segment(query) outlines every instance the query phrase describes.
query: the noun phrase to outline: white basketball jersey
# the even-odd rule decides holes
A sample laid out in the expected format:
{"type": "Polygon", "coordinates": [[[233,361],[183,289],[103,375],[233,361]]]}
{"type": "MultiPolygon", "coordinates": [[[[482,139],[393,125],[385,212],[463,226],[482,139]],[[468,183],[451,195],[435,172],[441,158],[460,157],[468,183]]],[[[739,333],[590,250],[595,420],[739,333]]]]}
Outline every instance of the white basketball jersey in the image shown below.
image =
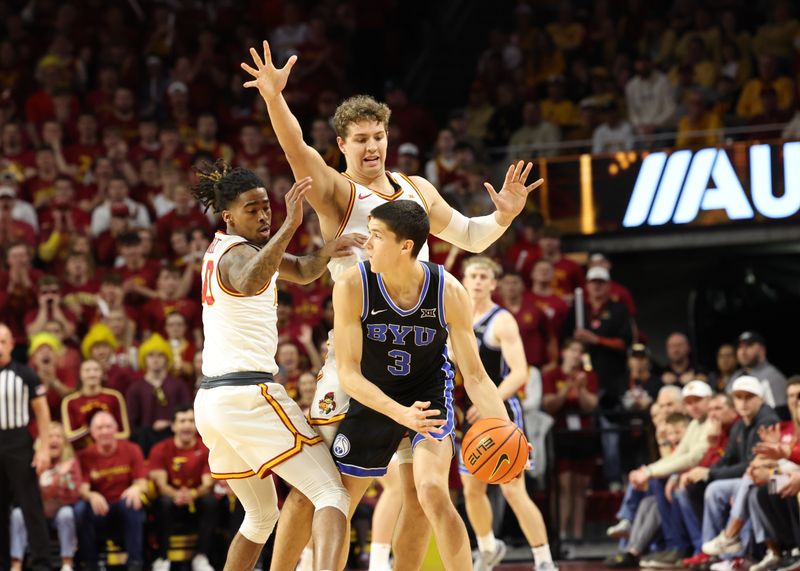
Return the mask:
{"type": "MultiPolygon", "coordinates": [[[[410,179],[400,172],[386,172],[387,176],[394,184],[396,190],[393,195],[386,195],[350,180],[351,192],[347,210],[335,237],[350,233],[358,233],[368,236],[368,216],[373,209],[389,201],[398,200],[412,200],[420,204],[429,213],[429,208],[421,193],[410,179]]],[[[328,265],[331,275],[334,282],[346,270],[358,262],[366,259],[366,253],[359,250],[360,258],[356,255],[331,259],[328,265]]],[[[422,248],[418,256],[419,261],[428,261],[429,257],[427,242],[422,248]]]]}
{"type": "Polygon", "coordinates": [[[217,232],[203,258],[202,283],[203,325],[205,338],[202,371],[205,376],[212,377],[235,372],[266,372],[275,374],[279,371],[275,359],[278,339],[277,326],[277,293],[276,289],[277,271],[256,295],[246,296],[223,286],[219,273],[219,262],[223,255],[233,247],[251,248],[255,246],[242,237],[217,232]]]}

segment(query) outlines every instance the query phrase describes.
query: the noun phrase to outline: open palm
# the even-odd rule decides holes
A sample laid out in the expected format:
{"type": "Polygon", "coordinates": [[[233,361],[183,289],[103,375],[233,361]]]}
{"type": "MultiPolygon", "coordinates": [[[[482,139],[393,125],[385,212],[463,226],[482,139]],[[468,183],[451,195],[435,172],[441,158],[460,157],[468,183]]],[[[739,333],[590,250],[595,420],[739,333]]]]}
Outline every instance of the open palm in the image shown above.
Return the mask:
{"type": "Polygon", "coordinates": [[[249,49],[255,68],[246,63],[241,63],[241,68],[255,79],[248,81],[243,84],[245,88],[256,87],[262,96],[265,100],[271,99],[279,95],[286,86],[290,72],[297,59],[296,55],[291,56],[284,67],[276,68],[273,64],[268,42],[263,40],[263,60],[254,47],[249,49]]]}
{"type": "Polygon", "coordinates": [[[489,182],[484,183],[499,216],[498,222],[505,225],[510,224],[513,220],[524,208],[527,200],[528,194],[543,184],[543,179],[539,178],[527,186],[526,181],[533,168],[533,163],[526,163],[520,161],[515,164],[511,164],[506,174],[503,186],[498,194],[489,182]]]}

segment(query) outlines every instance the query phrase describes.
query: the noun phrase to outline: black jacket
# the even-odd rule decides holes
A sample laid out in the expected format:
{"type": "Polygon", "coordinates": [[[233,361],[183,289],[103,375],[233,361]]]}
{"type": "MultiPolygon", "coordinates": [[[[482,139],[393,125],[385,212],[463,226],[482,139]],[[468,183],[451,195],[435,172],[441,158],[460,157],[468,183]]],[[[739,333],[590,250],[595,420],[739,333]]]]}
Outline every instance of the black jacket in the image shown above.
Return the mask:
{"type": "Polygon", "coordinates": [[[770,426],[780,422],[779,418],[772,408],[764,404],[748,426],[741,420],[737,421],[731,429],[728,445],[721,459],[710,468],[708,481],[742,477],[754,456],[753,448],[760,440],[757,429],[761,426],[770,426]]]}

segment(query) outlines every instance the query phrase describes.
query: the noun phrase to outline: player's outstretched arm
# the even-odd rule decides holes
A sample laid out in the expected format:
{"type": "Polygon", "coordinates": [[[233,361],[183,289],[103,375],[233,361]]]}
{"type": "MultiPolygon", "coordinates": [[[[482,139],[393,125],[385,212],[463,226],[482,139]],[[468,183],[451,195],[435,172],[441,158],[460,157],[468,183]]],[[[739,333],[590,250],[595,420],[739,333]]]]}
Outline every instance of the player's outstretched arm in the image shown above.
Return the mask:
{"type": "Polygon", "coordinates": [[[509,372],[497,388],[500,396],[504,401],[513,396],[525,385],[528,377],[528,365],[525,354],[524,347],[518,325],[515,318],[509,313],[503,312],[495,318],[492,332],[500,345],[502,356],[509,368],[509,372]]]}
{"type": "Polygon", "coordinates": [[[263,41],[263,58],[254,47],[249,49],[254,64],[242,63],[241,68],[254,78],[243,85],[247,88],[257,88],[266,105],[272,126],[294,174],[296,179],[311,176],[315,182],[314,188],[308,193],[309,204],[317,211],[333,206],[332,198],[338,178],[342,178],[340,184],[347,185],[346,181],[336,171],[328,166],[318,152],[304,141],[301,126],[289,108],[282,92],[286,85],[292,68],[297,61],[297,55],[291,56],[283,68],[274,67],[268,41],[263,41]]]}
{"type": "Polygon", "coordinates": [[[381,389],[364,377],[361,371],[361,362],[363,350],[363,336],[361,324],[362,298],[362,286],[358,267],[348,269],[335,284],[333,292],[334,322],[334,345],[339,381],[345,392],[363,404],[430,439],[430,433],[442,433],[441,427],[447,420],[428,418],[439,415],[439,410],[427,410],[431,402],[416,402],[410,407],[405,407],[385,394],[381,389]]]}
{"type": "Polygon", "coordinates": [[[326,243],[320,250],[303,256],[296,256],[285,253],[279,266],[280,278],[289,281],[302,284],[310,283],[320,277],[325,271],[331,257],[346,257],[354,254],[355,249],[362,249],[368,238],[362,234],[344,234],[337,239],[326,243]]]}
{"type": "Polygon", "coordinates": [[[446,320],[449,330],[450,341],[464,380],[464,387],[470,399],[478,409],[482,418],[497,417],[510,420],[497,388],[487,374],[480,359],[478,348],[471,321],[472,311],[472,303],[464,287],[450,274],[445,273],[446,281],[444,291],[444,304],[446,320]]]}
{"type": "Polygon", "coordinates": [[[227,251],[220,259],[219,267],[220,277],[225,285],[231,286],[238,292],[246,296],[256,295],[264,290],[281,263],[286,247],[297,229],[302,224],[303,200],[311,185],[311,178],[306,178],[294,184],[285,197],[287,214],[284,222],[278,231],[260,251],[244,245],[236,246],[227,251]]]}
{"type": "Polygon", "coordinates": [[[520,161],[510,166],[506,174],[503,186],[498,193],[489,182],[483,183],[496,209],[494,213],[484,216],[468,218],[451,207],[442,197],[434,186],[424,178],[413,177],[414,181],[428,202],[431,232],[438,237],[465,250],[476,253],[482,252],[498,239],[504,233],[515,217],[521,213],[525,206],[528,194],[543,184],[543,179],[539,178],[531,184],[525,184],[533,168],[533,164],[520,161]]]}

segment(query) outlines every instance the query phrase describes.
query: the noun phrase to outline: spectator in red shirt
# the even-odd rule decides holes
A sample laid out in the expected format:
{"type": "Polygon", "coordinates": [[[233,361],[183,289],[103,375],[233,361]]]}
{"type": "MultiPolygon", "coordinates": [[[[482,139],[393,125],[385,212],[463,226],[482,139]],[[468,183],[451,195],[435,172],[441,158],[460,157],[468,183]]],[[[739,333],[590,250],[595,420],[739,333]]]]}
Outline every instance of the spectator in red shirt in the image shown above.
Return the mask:
{"type": "Polygon", "coordinates": [[[541,229],[539,244],[543,258],[553,263],[554,273],[553,289],[555,293],[567,301],[571,301],[576,287],[585,287],[584,271],[580,265],[564,257],[561,248],[561,233],[556,227],[546,226],[541,229]]]}
{"type": "Polygon", "coordinates": [[[96,323],[89,330],[81,343],[81,350],[85,359],[94,359],[100,364],[104,374],[104,383],[108,388],[112,388],[124,393],[134,380],[134,373],[127,363],[120,363],[115,356],[115,352],[120,345],[108,326],[102,323],[96,323]]]}
{"type": "Polygon", "coordinates": [[[194,420],[194,413],[190,404],[175,408],[171,427],[174,437],[166,439],[153,446],[148,459],[149,474],[160,494],[155,506],[158,547],[153,569],[168,569],[167,551],[169,546],[169,536],[176,532],[175,524],[179,522],[191,525],[190,529],[198,529],[197,552],[192,561],[192,571],[213,571],[208,559],[217,522],[219,502],[213,493],[213,481],[208,463],[208,451],[198,436],[194,420]]]}
{"type": "Polygon", "coordinates": [[[187,147],[187,151],[191,156],[200,151],[205,151],[212,154],[216,158],[221,158],[229,165],[233,157],[233,149],[228,145],[219,141],[217,137],[218,126],[217,121],[214,115],[210,113],[202,113],[197,117],[196,126],[196,137],[193,143],[187,147]]]}
{"type": "Polygon", "coordinates": [[[143,204],[148,209],[151,219],[156,219],[155,198],[161,191],[162,185],[160,169],[156,158],[148,155],[143,157],[139,163],[139,184],[132,190],[131,195],[132,199],[139,203],[143,204]]]}
{"type": "Polygon", "coordinates": [[[77,130],[77,141],[71,145],[67,146],[64,151],[64,155],[67,162],[76,168],[75,177],[79,180],[83,180],[90,171],[93,164],[96,159],[104,155],[105,149],[101,143],[98,134],[98,126],[96,117],[92,113],[84,112],[79,115],[76,126],[77,130]]]}
{"type": "Polygon", "coordinates": [[[97,87],[88,94],[86,100],[89,108],[98,116],[103,116],[107,115],[111,112],[112,108],[113,97],[119,83],[119,78],[117,70],[115,66],[109,64],[98,68],[96,80],[97,87]]]}
{"type": "Polygon", "coordinates": [[[183,381],[189,390],[193,393],[195,377],[194,356],[197,351],[195,344],[187,338],[188,329],[186,319],[181,313],[175,311],[166,315],[165,328],[168,341],[172,350],[173,361],[170,371],[171,375],[183,381]]]}
{"type": "Polygon", "coordinates": [[[130,429],[124,397],[119,391],[102,386],[103,371],[99,363],[92,359],[87,359],[80,365],[80,386],[79,390],[68,395],[61,401],[61,416],[67,439],[77,449],[87,448],[93,442],[89,430],[89,422],[96,411],[102,410],[111,414],[116,422],[118,439],[127,440],[130,435],[130,429]]]}
{"type": "Polygon", "coordinates": [[[593,371],[585,369],[583,365],[584,345],[580,342],[570,338],[564,344],[561,367],[543,374],[543,410],[555,417],[556,445],[559,451],[560,521],[560,533],[562,537],[566,536],[568,524],[571,518],[573,538],[582,540],[586,492],[594,467],[594,458],[599,450],[596,435],[579,432],[591,429],[593,425],[592,414],[598,404],[598,379],[593,371]]]}
{"type": "Polygon", "coordinates": [[[532,294],[526,290],[520,274],[512,271],[507,273],[498,284],[499,298],[502,306],[514,316],[518,324],[525,349],[526,357],[529,366],[533,366],[545,370],[556,366],[558,358],[558,336],[544,311],[538,307],[532,294]]]}
{"type": "Polygon", "coordinates": [[[101,120],[105,128],[112,127],[118,128],[123,139],[130,145],[137,139],[139,132],[135,98],[133,92],[126,87],[117,87],[114,91],[111,108],[105,115],[101,115],[101,120]]]}
{"type": "Polygon", "coordinates": [[[13,121],[9,121],[2,127],[2,136],[0,139],[0,148],[2,148],[3,163],[0,164],[4,168],[17,173],[20,181],[34,174],[33,165],[33,154],[26,147],[24,143],[22,127],[19,123],[13,121]]]}
{"type": "Polygon", "coordinates": [[[171,313],[178,312],[183,315],[197,345],[201,346],[202,336],[201,307],[197,302],[181,297],[181,285],[182,271],[174,266],[164,266],[159,271],[156,286],[157,296],[146,302],[142,308],[140,328],[145,337],[155,333],[166,335],[165,324],[167,316],[171,313]]]}
{"type": "Polygon", "coordinates": [[[64,266],[62,290],[64,306],[76,317],[79,332],[82,334],[89,322],[89,318],[93,315],[97,306],[97,296],[99,292],[99,283],[94,277],[93,261],[88,254],[77,252],[72,252],[67,255],[64,266]]]}
{"type": "Polygon", "coordinates": [[[11,331],[14,337],[15,343],[25,343],[27,338],[24,322],[24,316],[29,310],[37,308],[37,294],[35,285],[43,274],[31,266],[31,249],[27,244],[16,242],[9,245],[6,249],[6,265],[7,271],[0,270],[0,314],[11,331]]]}
{"type": "Polygon", "coordinates": [[[529,214],[522,222],[521,228],[517,233],[517,238],[513,245],[509,247],[504,256],[504,266],[520,273],[523,277],[527,285],[531,284],[531,274],[534,263],[541,258],[541,249],[538,243],[538,229],[541,225],[541,215],[529,214]]]}
{"type": "Polygon", "coordinates": [[[57,421],[61,421],[61,404],[63,397],[73,392],[77,386],[77,368],[74,363],[68,363],[69,368],[59,367],[59,357],[64,355],[65,349],[59,338],[50,333],[42,332],[32,336],[28,351],[29,357],[29,366],[36,372],[47,391],[45,394],[50,411],[51,418],[57,421]]]}
{"type": "Polygon", "coordinates": [[[139,444],[144,451],[148,452],[155,443],[171,436],[170,428],[172,416],[177,406],[190,403],[191,399],[188,389],[183,383],[169,375],[172,360],[171,347],[161,335],[154,334],[142,343],[139,350],[139,367],[144,376],[133,383],[126,392],[126,402],[133,433],[131,439],[139,444]]]}
{"type": "Polygon", "coordinates": [[[188,182],[184,180],[174,187],[172,199],[175,207],[168,213],[157,220],[157,233],[160,241],[168,241],[173,230],[182,228],[189,229],[199,228],[210,234],[212,229],[208,219],[200,210],[197,202],[190,192],[188,182]]]}
{"type": "Polygon", "coordinates": [[[161,145],[159,141],[159,126],[157,121],[152,118],[142,118],[138,124],[138,143],[132,147],[129,153],[130,159],[141,167],[142,163],[145,159],[155,159],[157,164],[157,160],[161,145]]]}
{"type": "MultiPolygon", "coordinates": [[[[73,559],[76,548],[76,527],[73,506],[79,498],[78,491],[82,481],[80,466],[74,455],[72,448],[66,440],[63,428],[59,422],[52,422],[48,434],[40,440],[40,446],[46,446],[51,462],[51,467],[39,476],[39,485],[44,506],[45,518],[56,528],[59,541],[62,570],[73,568],[73,559]]],[[[21,571],[23,558],[27,547],[27,535],[22,510],[18,507],[11,512],[11,571],[21,571]]]]}
{"type": "Polygon", "coordinates": [[[243,167],[252,170],[259,166],[268,166],[268,162],[262,134],[258,125],[251,123],[247,123],[241,127],[239,135],[239,141],[240,145],[236,152],[233,161],[233,166],[243,167]]]}
{"type": "Polygon", "coordinates": [[[25,198],[29,199],[30,201],[37,210],[50,205],[55,194],[55,181],[59,174],[67,174],[59,171],[54,152],[50,147],[43,147],[36,150],[35,155],[35,163],[36,175],[28,179],[25,183],[25,198]]]}
{"type": "Polygon", "coordinates": [[[162,170],[170,168],[185,172],[189,167],[191,160],[191,156],[186,151],[179,131],[175,124],[162,124],[159,136],[160,149],[158,156],[159,163],[162,170]]]}
{"type": "Polygon", "coordinates": [[[125,303],[135,306],[141,306],[149,299],[159,296],[155,290],[160,265],[157,261],[147,259],[144,254],[141,237],[136,231],[129,231],[119,236],[117,240],[117,247],[123,262],[118,271],[123,280],[123,288],[125,292],[125,303]]]}
{"type": "Polygon", "coordinates": [[[560,295],[556,294],[553,288],[554,274],[554,265],[548,260],[541,258],[535,262],[531,271],[532,291],[535,302],[547,315],[551,322],[555,331],[559,334],[563,332],[563,326],[569,311],[569,305],[560,295]]]}
{"type": "Polygon", "coordinates": [[[35,229],[28,223],[18,219],[13,216],[14,205],[17,199],[16,189],[9,185],[2,185],[0,188],[0,248],[3,248],[14,242],[23,242],[31,247],[35,247],[37,243],[37,238],[35,229]]]}
{"type": "Polygon", "coordinates": [[[95,443],[79,453],[78,457],[83,478],[80,488],[81,501],[74,508],[78,527],[79,545],[82,558],[88,569],[98,570],[98,545],[96,532],[99,527],[108,533],[122,532],[124,536],[124,548],[128,555],[127,570],[141,571],[143,567],[143,536],[145,516],[141,499],[147,488],[146,479],[147,475],[142,451],[136,444],[115,438],[118,431],[117,422],[111,414],[105,411],[98,411],[92,418],[90,424],[91,435],[95,443]],[[118,528],[121,519],[122,529],[118,528]]]}
{"type": "Polygon", "coordinates": [[[39,218],[40,224],[40,238],[38,251],[40,259],[49,263],[55,260],[61,261],[68,254],[71,237],[76,234],[87,234],[91,218],[88,213],[79,207],[77,203],[74,180],[65,175],[59,175],[54,182],[54,196],[51,206],[40,210],[39,218]]]}
{"type": "Polygon", "coordinates": [[[66,337],[70,337],[75,333],[77,320],[75,316],[68,310],[63,300],[59,278],[52,275],[45,275],[37,282],[38,307],[28,310],[25,315],[24,320],[27,335],[32,336],[45,330],[45,325],[52,320],[58,321],[62,326],[66,337]]]}

